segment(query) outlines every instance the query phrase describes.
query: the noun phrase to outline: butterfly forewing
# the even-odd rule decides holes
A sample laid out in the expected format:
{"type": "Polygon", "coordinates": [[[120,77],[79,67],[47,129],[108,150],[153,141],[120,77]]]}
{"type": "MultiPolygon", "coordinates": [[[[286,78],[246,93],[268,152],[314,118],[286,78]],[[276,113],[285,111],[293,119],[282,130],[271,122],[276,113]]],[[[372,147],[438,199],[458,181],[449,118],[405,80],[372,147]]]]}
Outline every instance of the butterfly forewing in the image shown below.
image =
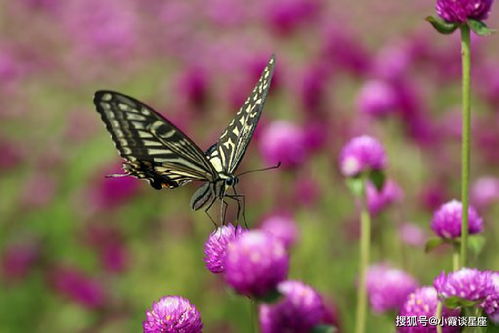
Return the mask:
{"type": "Polygon", "coordinates": [[[185,134],[158,113],[148,106],[128,96],[112,91],[99,91],[95,93],[94,102],[120,154],[126,161],[124,168],[128,173],[139,178],[148,179],[153,187],[160,188],[164,186],[171,187],[180,186],[192,180],[200,180],[211,181],[216,178],[216,172],[203,153],[185,134]]]}
{"type": "Polygon", "coordinates": [[[211,147],[206,153],[211,163],[217,172],[225,172],[229,174],[233,173],[240,163],[245,153],[261,114],[269,88],[273,73],[275,60],[274,55],[267,64],[251,94],[244,103],[237,113],[235,117],[229,124],[220,137],[215,147],[211,147]]]}

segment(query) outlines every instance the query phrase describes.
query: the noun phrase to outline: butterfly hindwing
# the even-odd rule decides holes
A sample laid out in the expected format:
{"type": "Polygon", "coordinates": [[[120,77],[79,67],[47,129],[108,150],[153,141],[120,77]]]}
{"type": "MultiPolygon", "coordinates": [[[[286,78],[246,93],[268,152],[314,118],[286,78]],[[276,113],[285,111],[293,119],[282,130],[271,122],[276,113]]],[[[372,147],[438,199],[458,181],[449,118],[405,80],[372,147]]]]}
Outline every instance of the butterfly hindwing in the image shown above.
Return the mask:
{"type": "Polygon", "coordinates": [[[94,98],[94,102],[120,154],[126,161],[124,167],[125,171],[131,175],[148,180],[154,188],[171,187],[169,188],[180,186],[192,180],[201,180],[210,181],[216,178],[216,172],[203,153],[195,143],[170,122],[147,105],[131,97],[112,91],[97,91],[94,98]]]}
{"type": "Polygon", "coordinates": [[[212,146],[206,153],[211,163],[217,172],[224,172],[232,174],[240,163],[245,153],[254,131],[258,123],[268,92],[273,73],[275,62],[274,55],[272,57],[263,71],[258,81],[251,94],[244,103],[237,113],[235,117],[229,124],[220,137],[216,145],[216,149],[212,146]]]}

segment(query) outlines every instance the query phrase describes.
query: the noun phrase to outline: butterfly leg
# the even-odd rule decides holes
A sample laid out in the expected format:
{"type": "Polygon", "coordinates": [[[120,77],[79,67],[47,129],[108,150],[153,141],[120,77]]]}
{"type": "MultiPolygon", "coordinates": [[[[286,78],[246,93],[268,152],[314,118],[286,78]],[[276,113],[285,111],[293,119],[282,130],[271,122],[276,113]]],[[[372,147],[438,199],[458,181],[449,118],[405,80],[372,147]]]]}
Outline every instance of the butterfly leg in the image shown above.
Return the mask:
{"type": "Polygon", "coordinates": [[[208,210],[209,212],[209,210],[212,206],[214,202],[214,199],[206,208],[204,211],[206,215],[210,218],[211,221],[214,225],[216,230],[218,227],[218,225],[209,213],[208,210]]]}
{"type": "Polygon", "coordinates": [[[221,221],[221,225],[225,225],[227,209],[228,207],[228,203],[223,199],[221,199],[220,213],[221,221]]]}

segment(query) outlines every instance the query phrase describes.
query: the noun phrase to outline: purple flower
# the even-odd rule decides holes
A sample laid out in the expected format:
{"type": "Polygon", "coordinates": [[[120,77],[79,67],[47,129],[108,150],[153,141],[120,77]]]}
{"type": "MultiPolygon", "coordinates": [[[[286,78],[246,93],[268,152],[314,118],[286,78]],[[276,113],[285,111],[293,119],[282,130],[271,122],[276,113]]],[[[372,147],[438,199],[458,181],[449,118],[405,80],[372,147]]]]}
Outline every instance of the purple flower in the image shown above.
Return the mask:
{"type": "Polygon", "coordinates": [[[250,297],[254,296],[261,297],[276,289],[277,284],[285,279],[288,273],[289,259],[284,246],[282,242],[275,237],[262,231],[249,231],[237,239],[229,243],[225,265],[225,281],[239,293],[250,297]]]}
{"type": "Polygon", "coordinates": [[[465,23],[468,19],[483,20],[487,19],[493,0],[458,0],[460,1],[452,0],[437,0],[436,7],[437,14],[443,19],[448,22],[459,23],[465,23]]]}
{"type": "Polygon", "coordinates": [[[281,35],[288,35],[294,32],[302,24],[315,18],[319,12],[319,4],[317,1],[299,0],[281,0],[269,2],[269,5],[263,8],[264,12],[267,16],[267,20],[272,29],[281,35]]]}
{"type": "Polygon", "coordinates": [[[468,268],[462,268],[460,270],[446,274],[443,272],[435,278],[433,285],[441,298],[458,297],[470,301],[481,302],[485,300],[487,296],[493,294],[495,291],[495,287],[492,281],[490,271],[480,271],[476,269],[468,268]]]}
{"type": "Polygon", "coordinates": [[[313,327],[324,323],[324,319],[327,318],[327,310],[319,293],[311,287],[299,281],[288,280],[280,283],[277,290],[284,296],[277,303],[271,304],[263,304],[259,307],[261,332],[266,333],[295,332],[309,332],[313,327]]]}
{"type": "Polygon", "coordinates": [[[481,177],[475,181],[472,185],[471,192],[471,201],[479,207],[486,207],[490,205],[495,202],[499,202],[499,179],[494,177],[481,177]]]}
{"type": "Polygon", "coordinates": [[[284,121],[277,121],[270,124],[264,129],[260,139],[260,150],[265,160],[268,164],[276,164],[281,161],[283,167],[291,168],[300,165],[305,160],[306,152],[303,129],[291,123],[284,121]]]}
{"type": "Polygon", "coordinates": [[[406,43],[391,44],[382,48],[375,58],[373,66],[373,71],[377,77],[379,77],[385,80],[396,81],[404,77],[409,70],[409,68],[413,60],[413,54],[417,52],[417,50],[412,49],[410,43],[406,42],[406,43]]]}
{"type": "Polygon", "coordinates": [[[494,288],[494,292],[493,292],[486,296],[485,301],[480,305],[485,311],[488,315],[491,320],[495,323],[499,323],[499,272],[495,271],[490,273],[490,277],[492,284],[494,288]]]}
{"type": "Polygon", "coordinates": [[[225,271],[225,261],[227,254],[227,249],[228,243],[240,237],[247,230],[240,227],[234,227],[231,223],[218,228],[212,233],[210,235],[204,246],[204,259],[207,269],[214,273],[221,273],[225,271]]]}
{"type": "Polygon", "coordinates": [[[343,175],[348,177],[355,176],[365,171],[380,170],[384,168],[386,164],[386,157],[384,149],[380,142],[374,138],[366,135],[351,139],[343,148],[340,155],[340,168],[343,175]]]}
{"type": "Polygon", "coordinates": [[[51,275],[51,282],[56,291],[87,308],[91,309],[100,308],[105,304],[106,298],[103,286],[95,279],[89,277],[79,270],[71,268],[62,267],[56,269],[51,275]]]}
{"type": "MultiPolygon", "coordinates": [[[[435,316],[438,302],[439,302],[435,288],[428,286],[424,286],[417,289],[407,297],[401,309],[400,316],[407,318],[413,316],[419,317],[424,316],[428,318],[435,316]]],[[[431,326],[419,324],[416,326],[399,327],[397,332],[412,333],[436,333],[437,331],[435,326],[431,326]]],[[[461,310],[451,310],[444,307],[442,313],[443,317],[459,316],[461,310]]],[[[457,327],[443,326],[443,332],[448,333],[459,332],[461,328],[457,327]]]]}
{"type": "Polygon", "coordinates": [[[384,264],[377,264],[372,266],[368,269],[367,276],[367,290],[369,297],[370,303],[374,311],[379,313],[391,310],[399,310],[408,295],[418,287],[418,283],[412,276],[401,270],[396,269],[384,264]]]}
{"type": "Polygon", "coordinates": [[[13,168],[20,164],[24,158],[24,150],[21,146],[16,143],[9,141],[0,138],[0,151],[2,152],[0,155],[0,170],[4,170],[13,168]]]}
{"type": "Polygon", "coordinates": [[[422,228],[415,224],[411,223],[404,223],[398,227],[398,232],[399,236],[404,243],[413,246],[418,247],[423,245],[425,241],[426,237],[424,232],[422,228]]]}
{"type": "Polygon", "coordinates": [[[398,106],[398,97],[396,91],[390,83],[380,80],[372,80],[366,82],[361,89],[357,97],[357,102],[359,110],[364,113],[374,117],[382,117],[395,112],[398,106]]]}
{"type": "Polygon", "coordinates": [[[330,131],[330,127],[327,121],[322,120],[320,121],[310,121],[305,124],[303,128],[303,136],[305,148],[309,151],[316,151],[324,147],[327,142],[328,132],[330,131]]]}
{"type": "Polygon", "coordinates": [[[178,79],[178,90],[180,95],[185,99],[187,103],[198,109],[202,110],[207,102],[208,96],[208,86],[209,86],[207,74],[203,69],[195,66],[187,69],[182,73],[178,79]]]}
{"type": "Polygon", "coordinates": [[[320,198],[320,187],[318,183],[314,179],[310,178],[305,178],[301,177],[296,180],[294,192],[295,192],[294,198],[296,203],[308,206],[315,204],[320,198]]]}
{"type": "Polygon", "coordinates": [[[151,309],[146,312],[146,319],[143,323],[143,333],[173,333],[177,332],[188,333],[195,333],[202,332],[203,325],[202,323],[200,314],[194,305],[193,305],[185,298],[178,296],[166,296],[161,298],[158,302],[153,302],[151,309]]]}
{"type": "Polygon", "coordinates": [[[369,212],[373,215],[377,215],[384,209],[388,206],[396,202],[401,200],[403,196],[403,192],[401,188],[392,180],[387,180],[379,193],[377,189],[371,182],[368,182],[366,190],[367,190],[367,200],[369,212]]]}
{"type": "Polygon", "coordinates": [[[39,248],[39,244],[31,242],[27,242],[25,243],[18,243],[10,245],[4,249],[1,258],[2,273],[6,279],[14,281],[15,280],[20,280],[27,276],[40,256],[39,248]]]}
{"type": "Polygon", "coordinates": [[[296,221],[288,214],[275,214],[265,218],[261,223],[260,229],[274,236],[283,242],[284,246],[288,249],[296,242],[298,235],[298,229],[296,225],[296,221]]]}
{"type": "MultiPolygon", "coordinates": [[[[461,236],[462,206],[461,201],[453,200],[446,203],[439,208],[434,214],[431,223],[431,228],[439,237],[453,239],[461,236]]],[[[474,208],[470,206],[468,210],[469,227],[468,230],[470,234],[475,234],[481,232],[483,229],[483,221],[474,208]]]]}
{"type": "Polygon", "coordinates": [[[301,79],[297,79],[301,84],[299,88],[299,91],[304,108],[304,111],[309,115],[316,116],[324,111],[325,103],[328,97],[327,92],[327,87],[329,76],[329,71],[323,64],[319,63],[318,64],[314,64],[306,68],[303,72],[301,79]]]}

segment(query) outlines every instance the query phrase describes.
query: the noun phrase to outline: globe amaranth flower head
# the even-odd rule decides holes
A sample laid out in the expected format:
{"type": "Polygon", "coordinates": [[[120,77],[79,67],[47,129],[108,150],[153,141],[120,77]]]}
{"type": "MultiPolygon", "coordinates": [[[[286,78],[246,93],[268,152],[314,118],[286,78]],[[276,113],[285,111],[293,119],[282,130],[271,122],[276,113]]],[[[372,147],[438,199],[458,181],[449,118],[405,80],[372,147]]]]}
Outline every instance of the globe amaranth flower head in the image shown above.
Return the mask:
{"type": "Polygon", "coordinates": [[[249,231],[240,236],[239,238],[229,243],[227,250],[227,255],[225,263],[225,281],[239,293],[251,297],[263,297],[274,291],[278,283],[284,280],[287,276],[289,264],[289,259],[282,241],[270,234],[262,231],[249,231]]]}
{"type": "MultiPolygon", "coordinates": [[[[461,236],[462,208],[462,203],[456,200],[453,200],[442,205],[434,214],[431,223],[431,228],[439,237],[451,239],[457,238],[461,236]]],[[[483,221],[474,208],[470,206],[468,210],[468,221],[469,225],[468,230],[470,234],[475,234],[481,232],[483,229],[483,221]]]]}
{"type": "Polygon", "coordinates": [[[395,89],[391,84],[382,80],[373,80],[365,83],[361,89],[357,98],[358,107],[361,112],[374,117],[382,117],[394,112],[398,105],[398,97],[395,89]]]}
{"type": "Polygon", "coordinates": [[[483,20],[487,19],[492,5],[493,0],[458,0],[460,1],[452,0],[437,0],[436,7],[437,14],[443,19],[448,22],[457,23],[465,23],[468,19],[483,20]]]}
{"type": "Polygon", "coordinates": [[[174,333],[178,332],[189,333],[193,333],[202,332],[203,325],[202,323],[200,314],[196,308],[185,298],[178,296],[166,296],[161,298],[158,302],[153,302],[151,309],[146,312],[146,319],[143,323],[143,332],[148,333],[174,333]]]}
{"type": "Polygon", "coordinates": [[[433,284],[439,296],[444,299],[455,296],[473,302],[481,302],[485,300],[487,296],[495,292],[495,288],[490,271],[482,271],[470,268],[464,268],[446,275],[444,271],[438,276],[435,279],[433,284]]]}
{"type": "MultiPolygon", "coordinates": [[[[437,292],[435,288],[430,286],[424,286],[417,289],[413,292],[409,294],[401,308],[399,315],[404,318],[413,317],[420,318],[424,316],[428,318],[435,316],[438,302],[437,292]]],[[[405,326],[400,326],[397,331],[402,333],[419,333],[436,332],[436,327],[434,326],[423,325],[419,322],[416,322],[418,326],[409,326],[407,322],[405,326]]],[[[461,313],[459,309],[452,310],[444,307],[442,313],[443,317],[457,316],[461,313]]],[[[459,327],[445,326],[443,327],[443,332],[448,333],[459,332],[460,328],[459,327]]]]}
{"type": "Polygon", "coordinates": [[[401,270],[393,268],[385,264],[372,265],[368,270],[367,275],[367,290],[371,306],[375,312],[379,313],[390,310],[399,310],[408,295],[418,287],[417,281],[407,273],[401,270]]]}
{"type": "Polygon", "coordinates": [[[494,271],[490,273],[490,277],[492,284],[494,288],[494,292],[488,295],[487,296],[484,302],[480,305],[485,311],[489,317],[490,320],[499,325],[499,271],[494,271]]]}
{"type": "Polygon", "coordinates": [[[340,154],[340,168],[343,175],[348,177],[355,176],[365,171],[380,170],[384,168],[386,164],[386,155],[383,147],[378,140],[370,136],[364,135],[352,139],[345,145],[340,154]]]}
{"type": "Polygon", "coordinates": [[[367,183],[366,192],[367,196],[367,200],[369,212],[373,215],[377,215],[387,207],[392,204],[402,199],[403,195],[403,191],[394,180],[387,180],[380,191],[370,182],[367,183]]]}
{"type": "Polygon", "coordinates": [[[327,309],[324,304],[321,295],[313,288],[299,281],[288,280],[280,283],[277,288],[282,297],[277,303],[269,304],[261,304],[259,311],[259,320],[262,333],[299,332],[309,332],[313,327],[321,324],[325,324],[324,318],[328,316],[327,309]]]}
{"type": "Polygon", "coordinates": [[[227,253],[227,246],[229,242],[240,237],[241,234],[247,231],[247,230],[241,227],[234,227],[231,223],[218,228],[212,233],[210,235],[204,246],[204,259],[207,269],[214,273],[222,273],[225,269],[225,261],[227,253]]]}

